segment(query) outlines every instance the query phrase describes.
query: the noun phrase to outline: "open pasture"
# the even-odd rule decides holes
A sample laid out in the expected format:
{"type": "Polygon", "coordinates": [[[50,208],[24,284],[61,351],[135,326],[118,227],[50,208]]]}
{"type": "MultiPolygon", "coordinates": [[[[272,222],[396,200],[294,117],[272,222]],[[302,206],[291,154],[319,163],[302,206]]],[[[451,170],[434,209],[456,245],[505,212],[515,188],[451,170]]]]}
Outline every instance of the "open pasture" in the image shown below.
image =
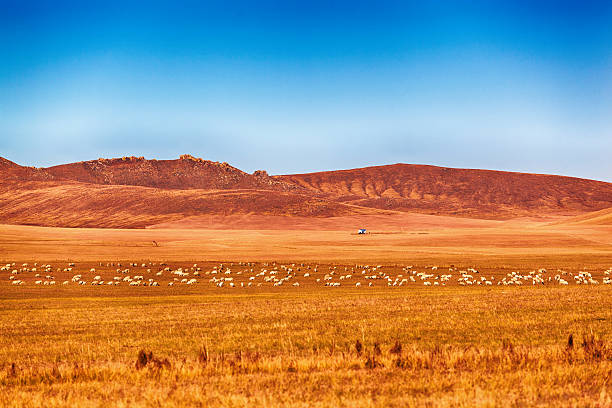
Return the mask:
{"type": "Polygon", "coordinates": [[[611,406],[612,328],[611,242],[606,228],[551,227],[518,223],[477,229],[430,229],[358,236],[342,231],[90,230],[3,226],[0,242],[0,402],[1,406],[304,406],[466,406],[611,406]]]}
{"type": "Polygon", "coordinates": [[[223,263],[203,262],[190,264],[182,263],[124,261],[120,262],[96,262],[55,264],[40,262],[29,263],[9,262],[0,265],[0,288],[4,288],[5,296],[14,296],[20,293],[36,295],[38,290],[55,289],[54,293],[77,297],[86,293],[116,294],[125,293],[151,294],[152,289],[154,294],[197,293],[219,290],[250,291],[273,289],[295,290],[306,289],[352,287],[357,289],[388,288],[406,289],[411,287],[482,286],[524,286],[612,285],[612,267],[602,270],[591,267],[584,267],[579,270],[560,268],[549,270],[543,267],[529,270],[512,269],[505,266],[463,266],[449,265],[347,264],[297,262],[290,263],[272,262],[227,262],[223,263]]]}
{"type": "Polygon", "coordinates": [[[612,287],[607,285],[578,286],[478,287],[455,286],[435,289],[423,286],[396,290],[380,287],[358,290],[351,288],[312,288],[302,291],[267,288],[255,292],[208,289],[200,293],[169,294],[168,288],[119,287],[116,296],[107,289],[97,293],[94,287],[36,288],[32,285],[18,288],[2,286],[0,308],[0,406],[237,406],[606,406],[610,404],[612,365],[612,287]],[[24,288],[28,296],[14,296],[24,288]]]}
{"type": "MultiPolygon", "coordinates": [[[[135,230],[37,227],[31,226],[0,225],[0,262],[94,262],[163,262],[196,263],[202,260],[224,262],[328,262],[340,264],[371,264],[470,265],[482,268],[504,266],[523,269],[536,268],[609,268],[612,257],[612,226],[606,225],[557,225],[525,220],[486,223],[479,227],[448,221],[448,217],[418,217],[371,230],[372,234],[356,235],[356,231],[334,225],[329,230],[219,229],[145,229],[135,230]]],[[[275,221],[268,219],[268,225],[273,229],[275,221]]],[[[317,219],[310,222],[317,225],[317,219]]]]}

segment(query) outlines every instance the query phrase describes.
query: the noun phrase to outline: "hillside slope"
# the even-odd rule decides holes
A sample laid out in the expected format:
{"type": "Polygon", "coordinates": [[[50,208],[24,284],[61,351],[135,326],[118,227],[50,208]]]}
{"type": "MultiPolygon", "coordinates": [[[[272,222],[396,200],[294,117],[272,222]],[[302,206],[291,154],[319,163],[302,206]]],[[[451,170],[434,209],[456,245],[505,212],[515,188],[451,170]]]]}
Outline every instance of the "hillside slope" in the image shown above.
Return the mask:
{"type": "Polygon", "coordinates": [[[573,224],[594,225],[612,225],[612,207],[605,209],[584,214],[570,218],[561,222],[555,224],[561,225],[565,224],[569,225],[573,224]]]}
{"type": "Polygon", "coordinates": [[[598,181],[559,176],[470,169],[457,169],[422,165],[397,164],[357,169],[277,176],[281,180],[306,188],[329,199],[368,207],[443,215],[455,215],[469,217],[502,218],[549,215],[573,215],[605,208],[612,206],[612,184],[598,181]]]}
{"type": "Polygon", "coordinates": [[[135,186],[100,185],[61,180],[50,181],[0,182],[0,223],[65,227],[142,228],[152,225],[174,221],[203,214],[224,216],[237,214],[250,215],[316,217],[349,216],[354,214],[375,213],[374,209],[359,209],[348,205],[290,192],[272,192],[264,190],[235,190],[165,189],[135,186]]]}

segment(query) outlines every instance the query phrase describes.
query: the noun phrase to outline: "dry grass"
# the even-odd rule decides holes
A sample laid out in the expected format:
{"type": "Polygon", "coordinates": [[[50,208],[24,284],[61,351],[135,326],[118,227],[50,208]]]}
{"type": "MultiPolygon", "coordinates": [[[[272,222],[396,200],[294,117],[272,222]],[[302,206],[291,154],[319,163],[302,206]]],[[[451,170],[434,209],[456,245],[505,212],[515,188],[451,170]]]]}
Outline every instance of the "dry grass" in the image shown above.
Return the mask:
{"type": "Polygon", "coordinates": [[[508,222],[492,228],[446,228],[447,223],[440,221],[440,226],[422,229],[409,223],[397,226],[395,231],[405,231],[397,234],[350,235],[355,228],[369,225],[351,224],[347,224],[343,231],[255,230],[119,230],[52,228],[0,225],[0,257],[7,261],[16,259],[33,262],[37,260],[108,261],[116,260],[189,261],[198,262],[203,259],[229,261],[314,261],[382,263],[398,262],[440,264],[456,263],[524,268],[582,267],[586,266],[609,268],[612,255],[612,226],[578,227],[544,226],[537,223],[508,222]]]}
{"type": "Polygon", "coordinates": [[[3,299],[0,305],[0,406],[14,406],[342,406],[610,406],[612,402],[612,287],[497,288],[461,288],[357,291],[342,288],[332,292],[319,289],[304,291],[142,296],[86,297],[75,288],[72,296],[52,297],[53,291],[39,291],[36,297],[3,299]]]}
{"type": "MultiPolygon", "coordinates": [[[[236,261],[280,260],[318,262],[320,276],[330,271],[324,260],[335,263],[341,271],[350,263],[385,263],[384,271],[396,276],[406,264],[421,270],[439,264],[441,273],[452,264],[460,269],[475,266],[485,275],[499,279],[510,272],[547,268],[552,275],[560,268],[570,272],[589,271],[601,283],[603,271],[611,266],[612,238],[609,227],[549,227],[517,224],[496,228],[436,229],[359,237],[340,231],[201,231],[151,230],[139,231],[64,229],[0,226],[0,253],[5,261],[51,262],[58,286],[33,285],[33,272],[16,275],[29,283],[12,287],[5,272],[0,278],[0,406],[266,406],[313,407],[336,406],[442,406],[550,406],[607,407],[612,406],[612,285],[476,286],[425,287],[414,284],[400,288],[379,286],[327,288],[313,282],[316,274],[296,287],[216,288],[203,275],[198,285],[167,287],[169,277],[165,272],[158,287],[59,285],[79,272],[90,282],[98,273],[105,280],[112,279],[116,266],[100,267],[99,262],[153,262],[151,278],[164,260],[174,268],[201,264],[203,271],[210,270],[216,259],[236,261]],[[70,261],[77,262],[75,271],[55,274],[70,261]]],[[[145,274],[146,268],[133,268],[129,274],[145,274]]]]}

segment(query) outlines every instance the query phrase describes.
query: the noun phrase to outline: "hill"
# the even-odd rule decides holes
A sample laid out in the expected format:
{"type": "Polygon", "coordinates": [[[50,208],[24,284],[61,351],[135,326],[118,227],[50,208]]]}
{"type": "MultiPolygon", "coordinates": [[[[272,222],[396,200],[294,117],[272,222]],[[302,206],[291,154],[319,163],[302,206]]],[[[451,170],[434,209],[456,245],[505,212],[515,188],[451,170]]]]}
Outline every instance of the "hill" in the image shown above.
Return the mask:
{"type": "Polygon", "coordinates": [[[560,222],[554,223],[557,225],[561,225],[565,224],[569,225],[573,224],[596,225],[612,225],[612,207],[605,209],[584,214],[567,219],[560,222]]]}
{"type": "Polygon", "coordinates": [[[297,186],[269,176],[265,171],[257,171],[250,175],[228,164],[210,161],[188,155],[183,155],[177,160],[148,160],[141,157],[127,157],[111,159],[101,159],[55,166],[45,169],[54,179],[69,180],[95,184],[114,185],[129,185],[170,189],[207,189],[211,190],[228,189],[262,189],[280,191],[297,191],[302,190],[297,186]]]}
{"type": "Polygon", "coordinates": [[[54,178],[49,172],[44,169],[32,167],[21,166],[13,162],[2,157],[0,157],[0,181],[14,180],[15,181],[50,180],[54,178]]]}
{"type": "Polygon", "coordinates": [[[367,207],[441,215],[501,219],[550,215],[574,215],[612,206],[612,184],[598,181],[560,176],[484,170],[448,168],[424,165],[396,164],[347,170],[278,176],[280,180],[303,187],[332,200],[367,207]]]}
{"type": "MultiPolygon", "coordinates": [[[[166,189],[136,186],[90,184],[63,180],[47,181],[0,182],[0,223],[30,225],[65,227],[142,228],[152,225],[180,220],[202,214],[224,216],[241,214],[247,215],[318,217],[348,216],[365,212],[346,204],[333,202],[314,197],[288,192],[274,192],[263,190],[234,190],[166,189]]],[[[372,208],[364,211],[372,213],[372,208]]]]}
{"type": "Polygon", "coordinates": [[[0,159],[0,223],[68,227],[142,228],[152,225],[176,221],[203,214],[216,216],[243,215],[319,217],[346,216],[363,213],[363,209],[313,196],[301,187],[270,177],[264,170],[249,174],[225,163],[214,162],[183,155],[177,160],[147,160],[141,157],[127,157],[112,159],[101,159],[43,168],[24,167],[5,159],[0,159]]]}
{"type": "MultiPolygon", "coordinates": [[[[24,167],[0,157],[0,223],[76,227],[141,228],[156,225],[188,227],[225,224],[224,218],[235,228],[254,226],[273,228],[309,227],[308,219],[336,217],[332,220],[313,224],[337,228],[365,224],[406,226],[421,222],[418,218],[400,216],[407,213],[499,220],[518,218],[547,218],[559,216],[573,216],[612,207],[612,183],[558,176],[403,164],[304,174],[269,176],[264,170],[249,174],[225,163],[213,162],[186,155],[176,160],[149,160],[139,157],[94,160],[44,168],[24,167]]],[[[449,218],[441,218],[440,225],[449,224],[449,218]]],[[[438,221],[428,220],[427,225],[436,225],[438,221]]]]}

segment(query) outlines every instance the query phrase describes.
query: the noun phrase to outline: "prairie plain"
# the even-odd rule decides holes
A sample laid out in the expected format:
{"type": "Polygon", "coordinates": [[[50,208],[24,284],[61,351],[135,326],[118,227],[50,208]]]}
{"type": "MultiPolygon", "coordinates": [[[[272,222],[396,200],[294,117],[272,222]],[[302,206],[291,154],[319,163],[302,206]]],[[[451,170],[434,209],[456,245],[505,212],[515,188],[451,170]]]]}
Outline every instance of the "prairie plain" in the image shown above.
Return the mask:
{"type": "MultiPolygon", "coordinates": [[[[72,229],[6,225],[0,227],[1,266],[10,266],[0,273],[0,405],[5,406],[436,406],[610,406],[612,391],[612,285],[604,284],[610,275],[612,243],[610,226],[567,223],[561,219],[500,221],[466,220],[413,215],[396,225],[353,219],[356,226],[365,221],[376,227],[363,236],[341,227],[347,219],[325,219],[326,229],[315,229],[317,220],[310,220],[311,229],[200,229],[154,228],[142,230],[72,229]]],[[[245,221],[220,219],[228,225],[245,221]]]]}

